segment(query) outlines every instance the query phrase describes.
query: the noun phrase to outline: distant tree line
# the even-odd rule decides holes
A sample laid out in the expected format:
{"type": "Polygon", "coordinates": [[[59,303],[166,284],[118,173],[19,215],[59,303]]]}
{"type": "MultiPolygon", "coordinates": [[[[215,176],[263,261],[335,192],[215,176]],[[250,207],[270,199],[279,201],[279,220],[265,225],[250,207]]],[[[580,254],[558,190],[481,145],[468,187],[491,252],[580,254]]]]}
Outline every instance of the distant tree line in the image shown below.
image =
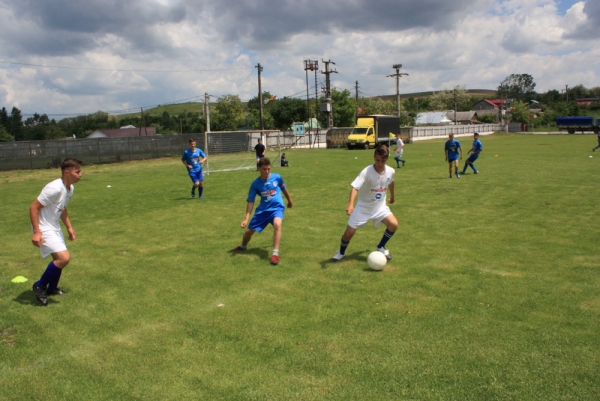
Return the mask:
{"type": "MultiPolygon", "coordinates": [[[[67,137],[84,138],[96,130],[118,128],[125,125],[155,127],[158,134],[166,135],[178,133],[200,133],[205,131],[207,117],[201,112],[183,112],[171,116],[166,110],[161,114],[144,113],[144,115],[117,117],[102,111],[87,115],[66,118],[59,120],[51,119],[45,114],[40,115],[36,113],[23,121],[22,112],[16,107],[12,107],[10,114],[4,106],[0,111],[0,141],[15,141],[61,139],[67,137]]],[[[588,88],[578,85],[562,93],[555,89],[542,93],[535,92],[534,78],[527,74],[511,74],[502,81],[497,89],[497,98],[509,99],[508,109],[511,120],[515,122],[532,122],[531,116],[536,114],[533,124],[542,126],[554,122],[556,117],[563,115],[575,116],[584,114],[589,110],[600,110],[600,101],[586,106],[578,105],[574,99],[600,97],[600,87],[588,88]]],[[[241,129],[261,129],[260,114],[260,103],[258,95],[243,104],[238,95],[221,96],[210,108],[210,121],[211,131],[231,131],[241,129]]],[[[401,101],[401,125],[412,125],[418,112],[440,110],[468,111],[483,98],[469,95],[465,86],[457,86],[451,89],[445,89],[423,98],[410,97],[401,101]]],[[[380,114],[395,115],[397,110],[395,100],[384,100],[380,98],[359,98],[358,103],[348,90],[333,89],[332,96],[334,126],[342,127],[355,125],[357,114],[380,114]]],[[[263,93],[263,119],[264,129],[290,130],[294,122],[308,122],[308,109],[306,100],[288,97],[278,99],[267,91],[263,93]]],[[[327,123],[326,113],[316,112],[325,99],[321,97],[318,101],[310,100],[311,116],[316,117],[323,128],[327,123]]],[[[494,123],[493,115],[479,117],[482,122],[494,123]]]]}

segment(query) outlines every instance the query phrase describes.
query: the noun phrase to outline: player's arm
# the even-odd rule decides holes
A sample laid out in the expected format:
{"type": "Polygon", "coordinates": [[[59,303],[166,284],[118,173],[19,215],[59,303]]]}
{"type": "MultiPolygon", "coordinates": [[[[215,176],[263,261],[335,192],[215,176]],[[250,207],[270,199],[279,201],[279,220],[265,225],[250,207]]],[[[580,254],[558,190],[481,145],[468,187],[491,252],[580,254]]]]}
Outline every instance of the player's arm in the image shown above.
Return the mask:
{"type": "Polygon", "coordinates": [[[395,195],[394,186],[394,182],[392,181],[388,186],[388,188],[390,192],[390,197],[388,201],[389,204],[394,204],[395,202],[395,195]]]}
{"type": "Polygon", "coordinates": [[[350,192],[349,201],[346,211],[348,215],[351,215],[354,209],[354,204],[356,197],[358,193],[358,189],[357,189],[353,187],[352,188],[350,192]]]}
{"type": "Polygon", "coordinates": [[[30,218],[33,230],[32,241],[33,245],[40,247],[40,245],[43,245],[43,240],[40,229],[39,224],[39,211],[45,206],[40,203],[37,198],[30,207],[30,218]]]}
{"type": "Polygon", "coordinates": [[[460,160],[462,160],[463,155],[462,148],[459,144],[459,148],[460,160]]]}
{"type": "Polygon", "coordinates": [[[448,151],[449,150],[445,149],[445,161],[448,161],[448,151]]]}
{"type": "Polygon", "coordinates": [[[69,234],[68,240],[73,241],[76,237],[76,235],[74,230],[71,224],[70,220],[68,216],[67,208],[65,208],[61,214],[61,219],[66,227],[69,234]]]}
{"type": "Polygon", "coordinates": [[[245,219],[241,222],[240,226],[241,228],[245,228],[247,224],[251,213],[253,209],[254,203],[255,202],[248,201],[247,204],[245,216],[245,219]]]}
{"type": "Polygon", "coordinates": [[[285,189],[282,189],[282,192],[286,198],[288,202],[287,207],[287,208],[291,208],[293,205],[293,203],[291,197],[287,188],[283,188],[285,189]]]}
{"type": "Polygon", "coordinates": [[[182,159],[182,163],[189,169],[193,168],[192,167],[191,165],[187,164],[186,160],[184,159],[182,159]]]}

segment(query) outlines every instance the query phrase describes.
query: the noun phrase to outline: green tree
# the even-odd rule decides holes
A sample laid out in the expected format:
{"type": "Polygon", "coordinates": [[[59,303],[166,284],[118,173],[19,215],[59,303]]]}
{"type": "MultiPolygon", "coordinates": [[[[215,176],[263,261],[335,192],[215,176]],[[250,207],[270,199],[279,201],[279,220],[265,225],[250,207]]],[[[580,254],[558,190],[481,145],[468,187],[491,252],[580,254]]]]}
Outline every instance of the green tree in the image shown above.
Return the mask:
{"type": "Polygon", "coordinates": [[[8,133],[3,125],[0,125],[0,142],[11,142],[15,140],[13,136],[12,136],[8,133]]]}
{"type": "Polygon", "coordinates": [[[536,85],[532,76],[528,74],[511,74],[501,82],[497,89],[497,95],[501,98],[512,98],[516,100],[523,100],[527,94],[533,93],[536,85]]]}
{"type": "Polygon", "coordinates": [[[520,101],[516,101],[513,106],[511,113],[511,122],[529,123],[529,118],[530,112],[528,106],[525,102],[520,101]]]}
{"type": "Polygon", "coordinates": [[[356,100],[351,95],[349,90],[338,91],[335,87],[332,92],[332,97],[334,125],[337,127],[353,127],[356,123],[356,100]]]}
{"type": "Polygon", "coordinates": [[[359,113],[363,115],[383,114],[384,115],[396,115],[396,110],[395,101],[386,101],[380,98],[372,99],[374,98],[359,98],[358,105],[360,109],[359,113]]]}
{"type": "Polygon", "coordinates": [[[8,130],[8,128],[9,118],[8,113],[5,107],[2,107],[2,109],[0,109],[0,125],[4,127],[4,128],[8,130]]]}
{"type": "Polygon", "coordinates": [[[294,122],[303,122],[307,121],[307,111],[306,102],[302,100],[294,98],[285,97],[282,99],[273,101],[269,111],[273,119],[273,123],[274,127],[280,130],[288,130],[294,122]]]}
{"type": "Polygon", "coordinates": [[[16,141],[23,140],[23,124],[21,111],[17,107],[13,107],[10,114],[8,118],[8,125],[6,128],[9,134],[14,137],[16,141]]]}
{"type": "Polygon", "coordinates": [[[237,95],[225,95],[217,100],[213,113],[210,117],[211,125],[211,130],[218,131],[234,131],[238,129],[238,127],[244,124],[246,111],[244,106],[237,95]]]}
{"type": "Polygon", "coordinates": [[[455,109],[455,96],[456,98],[456,111],[469,111],[473,103],[472,97],[468,95],[465,84],[461,86],[457,85],[452,89],[443,89],[442,91],[433,93],[429,98],[429,105],[431,110],[437,110],[442,111],[455,109]]]}

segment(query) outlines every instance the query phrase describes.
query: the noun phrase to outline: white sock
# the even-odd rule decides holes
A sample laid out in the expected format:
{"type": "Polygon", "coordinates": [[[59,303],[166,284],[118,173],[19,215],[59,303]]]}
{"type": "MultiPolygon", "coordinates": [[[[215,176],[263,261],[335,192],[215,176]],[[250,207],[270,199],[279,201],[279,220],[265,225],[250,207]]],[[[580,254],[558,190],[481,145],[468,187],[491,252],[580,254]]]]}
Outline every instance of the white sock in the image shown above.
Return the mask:
{"type": "Polygon", "coordinates": [[[279,250],[277,249],[273,249],[273,251],[272,255],[274,256],[278,256],[279,254],[279,250]]]}

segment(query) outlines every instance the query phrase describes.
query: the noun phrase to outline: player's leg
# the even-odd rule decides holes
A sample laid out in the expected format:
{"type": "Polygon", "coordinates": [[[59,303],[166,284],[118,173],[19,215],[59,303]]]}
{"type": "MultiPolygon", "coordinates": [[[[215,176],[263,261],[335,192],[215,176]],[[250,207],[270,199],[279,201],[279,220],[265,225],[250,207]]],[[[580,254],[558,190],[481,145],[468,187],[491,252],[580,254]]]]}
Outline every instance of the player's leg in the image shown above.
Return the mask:
{"type": "Polygon", "coordinates": [[[447,178],[451,179],[452,177],[452,167],[453,161],[451,160],[448,161],[449,177],[447,178]]]}
{"type": "Polygon", "coordinates": [[[33,284],[33,289],[39,302],[44,306],[48,303],[47,299],[48,289],[55,289],[61,274],[62,270],[70,261],[70,255],[67,250],[62,232],[45,232],[43,236],[44,243],[39,247],[43,258],[52,255],[53,261],[48,264],[44,272],[38,281],[33,284]]]}
{"type": "Polygon", "coordinates": [[[198,196],[199,198],[203,198],[203,180],[199,180],[197,184],[198,192],[198,196]]]}
{"type": "Polygon", "coordinates": [[[354,235],[357,229],[347,225],[346,229],[342,236],[339,250],[335,252],[337,253],[330,259],[333,261],[338,261],[342,259],[345,255],[345,253],[350,241],[354,235]]]}
{"type": "Polygon", "coordinates": [[[377,250],[381,252],[385,255],[388,260],[392,259],[390,252],[386,249],[386,245],[396,231],[398,227],[398,222],[395,216],[391,212],[387,206],[384,211],[383,209],[383,213],[386,216],[378,222],[375,219],[375,226],[377,227],[382,223],[387,227],[380,241],[377,246],[377,250]]]}
{"type": "Polygon", "coordinates": [[[600,134],[598,137],[598,147],[597,145],[594,149],[593,147],[593,151],[596,151],[599,147],[600,149],[600,134]]]}
{"type": "Polygon", "coordinates": [[[395,156],[394,159],[395,160],[397,164],[397,168],[400,168],[400,158],[399,156],[395,156]]]}
{"type": "Polygon", "coordinates": [[[191,195],[192,198],[195,197],[195,193],[197,186],[197,181],[198,181],[194,172],[188,171],[189,176],[192,182],[191,195]]]}
{"type": "Polygon", "coordinates": [[[455,159],[454,162],[454,166],[455,174],[457,178],[460,178],[459,171],[458,173],[459,166],[458,159],[455,159]]]}
{"type": "Polygon", "coordinates": [[[273,251],[271,259],[271,264],[279,264],[279,248],[281,240],[282,234],[282,217],[275,217],[272,222],[274,230],[273,237],[273,251]]]}
{"type": "Polygon", "coordinates": [[[465,162],[463,167],[462,174],[465,174],[466,170],[469,165],[470,164],[471,164],[470,160],[470,156],[465,162]]]}
{"type": "Polygon", "coordinates": [[[405,161],[406,160],[402,159],[403,155],[403,152],[401,152],[398,157],[399,160],[402,164],[403,167],[405,165],[405,161]]]}
{"type": "Polygon", "coordinates": [[[47,295],[65,295],[64,291],[58,288],[58,284],[61,278],[62,270],[66,267],[70,260],[70,254],[66,249],[65,251],[54,253],[52,254],[53,260],[54,265],[58,268],[58,272],[52,276],[48,284],[47,295]]]}

